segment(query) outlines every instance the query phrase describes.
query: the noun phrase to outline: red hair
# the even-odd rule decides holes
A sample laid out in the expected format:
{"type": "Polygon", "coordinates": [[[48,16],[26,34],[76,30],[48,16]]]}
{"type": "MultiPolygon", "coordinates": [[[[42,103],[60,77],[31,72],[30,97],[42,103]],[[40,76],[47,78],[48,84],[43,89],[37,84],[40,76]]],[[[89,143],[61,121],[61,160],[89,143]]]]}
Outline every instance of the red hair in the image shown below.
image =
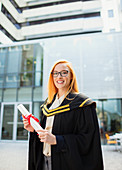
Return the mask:
{"type": "Polygon", "coordinates": [[[66,65],[69,69],[72,75],[72,80],[70,84],[68,89],[68,93],[66,95],[70,92],[79,92],[78,89],[77,81],[76,80],[76,76],[74,71],[72,67],[72,64],[69,62],[65,60],[59,60],[61,61],[57,61],[52,68],[49,76],[48,85],[48,103],[51,103],[54,97],[54,96],[58,91],[58,90],[54,84],[53,78],[51,72],[53,72],[54,69],[56,65],[61,64],[66,64],[66,65]]]}

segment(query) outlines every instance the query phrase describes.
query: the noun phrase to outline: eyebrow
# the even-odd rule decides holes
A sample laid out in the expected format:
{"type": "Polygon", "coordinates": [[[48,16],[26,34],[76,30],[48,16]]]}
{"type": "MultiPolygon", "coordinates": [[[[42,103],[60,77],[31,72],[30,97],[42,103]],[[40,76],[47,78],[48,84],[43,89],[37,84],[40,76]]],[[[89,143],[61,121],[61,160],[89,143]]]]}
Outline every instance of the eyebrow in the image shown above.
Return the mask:
{"type": "Polygon", "coordinates": [[[58,72],[65,71],[69,71],[68,68],[67,70],[63,70],[59,71],[54,70],[53,72],[58,72]]]}

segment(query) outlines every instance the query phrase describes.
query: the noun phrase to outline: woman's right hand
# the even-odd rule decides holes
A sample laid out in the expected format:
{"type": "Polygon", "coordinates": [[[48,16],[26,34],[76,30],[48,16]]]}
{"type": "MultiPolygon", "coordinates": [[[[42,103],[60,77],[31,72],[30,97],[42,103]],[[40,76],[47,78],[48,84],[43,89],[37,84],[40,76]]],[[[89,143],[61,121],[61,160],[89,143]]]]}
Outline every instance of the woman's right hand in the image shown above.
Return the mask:
{"type": "Polygon", "coordinates": [[[34,128],[30,125],[27,119],[26,120],[22,114],[23,119],[24,129],[25,129],[30,132],[34,132],[34,128]]]}

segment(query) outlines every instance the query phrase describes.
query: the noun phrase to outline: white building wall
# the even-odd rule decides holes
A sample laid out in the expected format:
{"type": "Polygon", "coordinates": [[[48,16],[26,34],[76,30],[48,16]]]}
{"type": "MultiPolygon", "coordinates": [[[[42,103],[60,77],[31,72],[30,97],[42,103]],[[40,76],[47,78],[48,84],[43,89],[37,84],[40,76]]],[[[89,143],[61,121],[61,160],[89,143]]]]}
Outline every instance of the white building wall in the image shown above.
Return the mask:
{"type": "Polygon", "coordinates": [[[25,37],[22,37],[20,30],[19,30],[12,24],[8,18],[6,18],[6,17],[1,11],[0,13],[0,24],[1,24],[4,29],[5,27],[5,31],[6,29],[10,34],[11,35],[17,40],[21,40],[25,37]]]}
{"type": "Polygon", "coordinates": [[[27,19],[28,21],[33,20],[45,19],[49,18],[53,18],[63,16],[67,16],[79,14],[86,14],[84,13],[99,11],[101,6],[100,3],[100,1],[96,0],[95,1],[81,2],[77,2],[62,4],[52,6],[36,8],[32,9],[28,9],[23,11],[23,17],[27,19]]]}
{"type": "Polygon", "coordinates": [[[103,32],[110,32],[111,30],[115,31],[119,32],[117,31],[121,31],[120,22],[120,12],[121,14],[120,7],[120,0],[101,0],[102,7],[101,11],[101,15],[103,22],[103,32]],[[111,17],[109,16],[109,12],[107,11],[112,10],[113,12],[113,17],[111,17]]]}
{"type": "MultiPolygon", "coordinates": [[[[26,22],[27,21],[34,21],[42,19],[53,18],[57,17],[74,15],[79,14],[83,14],[87,13],[100,11],[100,1],[96,0],[95,1],[79,2],[69,3],[56,5],[45,7],[38,8],[25,10],[20,14],[18,12],[15,8],[10,2],[9,0],[3,1],[5,0],[1,0],[1,2],[17,22],[18,23],[25,23],[21,28],[22,29],[17,29],[13,23],[1,12],[0,13],[0,23],[5,30],[16,40],[22,40],[30,38],[38,37],[42,36],[42,37],[50,35],[59,35],[63,33],[76,33],[88,31],[92,31],[101,30],[102,28],[101,22],[100,18],[93,18],[87,19],[83,18],[79,19],[75,19],[75,18],[71,20],[67,19],[68,20],[58,21],[54,22],[53,19],[51,22],[43,24],[31,25],[26,26],[26,22]]],[[[32,1],[23,1],[16,0],[15,2],[21,7],[22,6],[28,6],[28,3],[32,1]]],[[[33,1],[34,2],[36,3],[38,1],[33,1]]],[[[44,3],[44,2],[45,1],[41,2],[44,3]]]]}
{"type": "Polygon", "coordinates": [[[26,22],[25,21],[25,20],[22,15],[23,14],[18,13],[18,12],[14,6],[13,6],[9,0],[1,0],[1,2],[9,12],[18,23],[26,22]]]}
{"type": "Polygon", "coordinates": [[[26,7],[27,5],[26,1],[24,0],[14,0],[18,5],[20,7],[26,7]]]}
{"type": "Polygon", "coordinates": [[[5,35],[1,30],[0,32],[0,43],[5,44],[7,44],[12,43],[12,40],[5,35]]]}
{"type": "MultiPolygon", "coordinates": [[[[81,33],[89,31],[101,31],[105,32],[116,31],[121,31],[122,27],[122,11],[120,7],[120,0],[100,0],[86,1],[82,2],[82,1],[75,2],[63,4],[54,5],[45,7],[29,9],[24,9],[22,13],[20,14],[15,8],[9,0],[1,0],[1,2],[17,22],[17,23],[21,23],[23,24],[21,28],[22,29],[17,29],[13,23],[1,12],[0,13],[0,23],[5,30],[17,41],[32,38],[37,38],[39,37],[60,35],[70,33],[81,33]],[[93,13],[96,12],[101,12],[101,16],[97,17],[82,18],[76,19],[75,18],[71,20],[71,19],[55,21],[55,23],[53,19],[57,17],[68,16],[82,14],[86,14],[93,13]],[[40,24],[30,25],[26,26],[27,22],[32,21],[40,20],[44,19],[52,19],[52,21],[46,23],[40,24]],[[113,10],[113,17],[109,17],[108,14],[108,10],[113,10]]],[[[15,0],[15,1],[19,6],[20,7],[26,7],[34,3],[43,3],[56,2],[59,0],[49,1],[45,1],[19,0],[15,0]]]]}
{"type": "Polygon", "coordinates": [[[65,31],[70,32],[74,31],[78,32],[77,31],[81,32],[89,30],[100,30],[102,26],[101,23],[101,19],[99,18],[92,18],[90,19],[76,19],[72,20],[60,21],[49,23],[42,24],[38,25],[28,26],[22,28],[21,30],[22,32],[21,31],[22,36],[28,36],[41,34],[42,36],[46,36],[46,34],[49,34],[54,33],[52,34],[58,33],[60,34],[62,32],[67,32],[65,31]]]}

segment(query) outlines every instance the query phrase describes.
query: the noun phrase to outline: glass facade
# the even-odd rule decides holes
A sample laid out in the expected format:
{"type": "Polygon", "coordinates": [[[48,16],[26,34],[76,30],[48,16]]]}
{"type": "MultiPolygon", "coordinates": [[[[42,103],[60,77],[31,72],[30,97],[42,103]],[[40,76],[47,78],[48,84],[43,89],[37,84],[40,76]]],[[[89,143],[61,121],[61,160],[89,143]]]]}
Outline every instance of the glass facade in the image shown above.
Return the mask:
{"type": "Polygon", "coordinates": [[[2,129],[2,139],[10,139],[8,140],[12,139],[13,133],[13,127],[14,123],[13,125],[14,119],[14,105],[6,105],[4,108],[3,118],[2,129]]]}
{"type": "MultiPolygon", "coordinates": [[[[49,71],[54,62],[59,59],[66,59],[72,62],[76,75],[78,82],[79,90],[92,98],[97,99],[101,99],[106,98],[104,99],[117,98],[122,98],[122,50],[121,46],[122,42],[122,33],[108,33],[110,34],[81,35],[66,37],[54,38],[45,40],[44,43],[44,68],[48,68],[45,71],[45,75],[43,80],[45,85],[48,80],[48,77],[49,71]]],[[[44,92],[46,91],[45,89],[44,92]]]]}
{"type": "MultiPolygon", "coordinates": [[[[14,101],[17,101],[20,97],[21,99],[19,92],[22,90],[24,94],[24,89],[27,90],[27,92],[30,88],[31,86],[31,92],[29,93],[32,93],[32,86],[33,88],[42,86],[43,74],[43,51],[41,46],[38,42],[38,44],[29,44],[17,46],[13,46],[4,48],[0,48],[0,89],[7,89],[12,88],[16,89],[16,96],[18,96],[19,97],[15,97],[14,101]],[[21,88],[23,88],[24,87],[23,91],[21,88]]],[[[7,101],[7,99],[5,96],[5,100],[3,96],[3,101],[7,101]]]]}
{"type": "MultiPolygon", "coordinates": [[[[23,127],[22,114],[21,115],[20,111],[18,111],[17,122],[17,140],[27,140],[28,138],[28,134],[27,129],[26,131],[23,127]]],[[[25,106],[28,111],[29,109],[29,105],[27,104],[23,105],[25,106]]]]}
{"type": "Polygon", "coordinates": [[[15,102],[16,100],[16,94],[17,90],[14,88],[9,89],[8,87],[8,89],[4,89],[3,92],[3,102],[15,102]]]}
{"type": "Polygon", "coordinates": [[[122,132],[122,99],[99,99],[101,100],[96,100],[97,106],[97,112],[99,123],[101,138],[103,143],[105,143],[105,133],[109,133],[107,134],[111,135],[118,132],[122,132]]]}
{"type": "Polygon", "coordinates": [[[12,46],[13,47],[0,48],[0,88],[13,88],[30,87],[40,86],[42,85],[43,69],[43,52],[42,48],[40,44],[26,44],[28,45],[12,46]]]}
{"type": "MultiPolygon", "coordinates": [[[[28,138],[28,134],[26,130],[24,130],[23,126],[21,113],[17,110],[17,104],[23,103],[24,101],[24,105],[29,111],[31,106],[31,113],[38,110],[39,111],[40,110],[34,107],[39,107],[40,104],[41,106],[42,96],[43,72],[43,49],[40,43],[35,43],[33,44],[25,44],[9,46],[9,47],[0,48],[0,123],[0,139],[5,140],[27,140],[28,138]]],[[[40,117],[39,116],[39,113],[35,112],[36,116],[40,117]]]]}
{"type": "MultiPolygon", "coordinates": [[[[122,56],[122,50],[121,46],[122,42],[122,33],[111,33],[107,34],[83,35],[68,36],[53,38],[43,39],[36,41],[24,42],[20,44],[15,43],[15,45],[9,47],[3,46],[0,47],[0,95],[1,117],[1,124],[6,127],[9,126],[5,124],[7,108],[9,106],[5,103],[19,103],[26,102],[27,108],[30,108],[30,102],[32,107],[31,111],[35,116],[39,118],[40,112],[40,106],[47,97],[47,84],[50,70],[55,61],[61,59],[65,59],[71,62],[75,71],[79,87],[79,91],[94,99],[97,104],[97,112],[101,135],[101,139],[105,142],[105,133],[112,134],[116,132],[122,132],[122,56]],[[5,105],[5,108],[2,106],[5,105]]],[[[19,112],[17,115],[16,107],[14,107],[14,114],[12,120],[7,122],[15,122],[11,126],[14,130],[13,134],[9,132],[10,136],[8,138],[10,139],[12,135],[17,135],[13,139],[19,140],[23,140],[27,139],[27,135],[22,126],[21,114],[19,112]]],[[[2,126],[1,127],[1,135],[0,139],[3,139],[3,135],[2,126]]],[[[8,114],[13,114],[12,111],[8,114]]]]}

